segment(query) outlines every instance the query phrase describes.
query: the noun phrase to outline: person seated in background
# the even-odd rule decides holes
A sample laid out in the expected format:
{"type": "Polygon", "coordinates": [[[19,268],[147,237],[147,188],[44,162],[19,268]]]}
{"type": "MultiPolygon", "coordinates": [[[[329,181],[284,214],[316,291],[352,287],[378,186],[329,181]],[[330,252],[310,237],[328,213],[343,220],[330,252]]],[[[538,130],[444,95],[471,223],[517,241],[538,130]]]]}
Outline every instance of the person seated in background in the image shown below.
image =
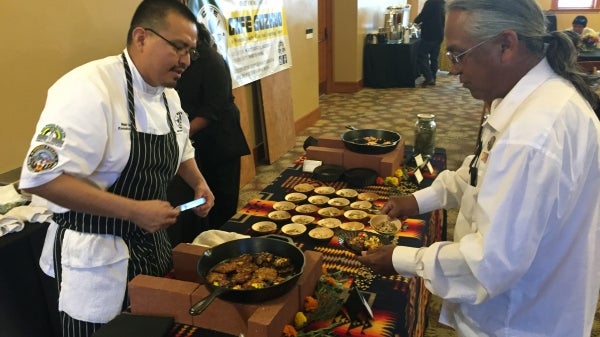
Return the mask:
{"type": "Polygon", "coordinates": [[[596,35],[597,37],[597,33],[592,29],[588,27],[587,28],[588,18],[582,15],[577,15],[574,19],[572,23],[572,27],[571,30],[577,33],[581,36],[590,35],[596,35]]]}

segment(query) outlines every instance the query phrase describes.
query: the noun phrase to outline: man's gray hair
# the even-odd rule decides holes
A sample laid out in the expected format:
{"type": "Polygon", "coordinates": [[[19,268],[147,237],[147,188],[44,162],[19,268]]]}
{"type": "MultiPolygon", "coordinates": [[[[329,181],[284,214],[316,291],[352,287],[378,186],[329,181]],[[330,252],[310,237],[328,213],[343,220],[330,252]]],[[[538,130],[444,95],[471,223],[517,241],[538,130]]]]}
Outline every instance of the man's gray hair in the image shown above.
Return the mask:
{"type": "Polygon", "coordinates": [[[594,79],[585,73],[577,64],[577,50],[568,35],[561,31],[547,32],[546,18],[542,10],[535,0],[449,0],[446,6],[446,11],[464,11],[469,13],[469,19],[465,27],[466,34],[478,42],[491,38],[505,30],[511,30],[517,33],[520,39],[532,53],[540,57],[546,56],[549,64],[556,73],[570,81],[590,104],[595,109],[598,105],[598,96],[593,90],[594,79]]]}

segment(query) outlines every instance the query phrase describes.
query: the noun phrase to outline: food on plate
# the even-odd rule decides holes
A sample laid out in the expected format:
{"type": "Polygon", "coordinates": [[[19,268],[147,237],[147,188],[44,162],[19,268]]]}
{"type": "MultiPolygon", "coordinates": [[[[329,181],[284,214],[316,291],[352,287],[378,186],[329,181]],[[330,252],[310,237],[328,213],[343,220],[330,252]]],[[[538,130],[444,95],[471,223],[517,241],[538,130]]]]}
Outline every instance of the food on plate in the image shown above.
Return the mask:
{"type": "Polygon", "coordinates": [[[343,207],[348,206],[350,202],[349,200],[345,198],[337,197],[338,198],[333,198],[328,201],[328,205],[338,207],[343,207]]]}
{"type": "Polygon", "coordinates": [[[341,189],[337,191],[336,190],[336,194],[341,197],[348,198],[353,198],[357,197],[358,193],[356,190],[352,189],[341,189]]]}
{"type": "Polygon", "coordinates": [[[372,207],[372,203],[368,201],[362,200],[360,201],[356,201],[350,204],[350,207],[354,209],[366,210],[371,208],[372,207]]]}
{"type": "Polygon", "coordinates": [[[339,208],[333,207],[327,207],[318,210],[318,214],[324,217],[336,217],[341,215],[343,213],[342,212],[339,208]]]}
{"type": "Polygon", "coordinates": [[[386,215],[378,215],[373,217],[370,221],[370,225],[376,232],[387,235],[391,235],[396,233],[402,226],[402,222],[398,219],[391,219],[386,215]]]}
{"type": "Polygon", "coordinates": [[[361,210],[349,210],[345,212],[344,213],[344,217],[350,220],[360,220],[364,219],[368,217],[368,215],[365,211],[361,210]]]}
{"type": "Polygon", "coordinates": [[[306,183],[302,183],[294,186],[294,190],[297,192],[304,193],[312,192],[314,190],[314,186],[312,184],[306,183]]]}
{"type": "Polygon", "coordinates": [[[277,229],[277,224],[271,221],[259,221],[261,222],[254,223],[251,228],[255,232],[263,234],[268,233],[272,233],[276,231],[277,229]]]}
{"type": "Polygon", "coordinates": [[[312,223],[315,219],[315,217],[308,215],[295,215],[291,217],[292,222],[302,224],[304,225],[312,223]]]}
{"type": "Polygon", "coordinates": [[[301,202],[307,199],[307,195],[302,193],[294,192],[292,193],[290,193],[285,196],[285,200],[288,201],[296,203],[301,202]]]}
{"type": "Polygon", "coordinates": [[[289,212],[285,211],[273,211],[268,214],[268,218],[272,220],[278,221],[282,220],[286,220],[291,218],[291,214],[289,212]]]}
{"type": "Polygon", "coordinates": [[[323,205],[327,203],[330,199],[329,197],[322,195],[314,195],[308,198],[309,203],[316,205],[323,205]]]}
{"type": "Polygon", "coordinates": [[[316,188],[315,187],[314,191],[316,194],[325,195],[330,195],[335,193],[335,188],[330,186],[321,186],[316,188]]]}
{"type": "Polygon", "coordinates": [[[304,224],[296,223],[285,224],[281,229],[281,231],[285,234],[291,236],[295,236],[300,235],[305,232],[307,228],[304,224]]]}
{"type": "Polygon", "coordinates": [[[358,194],[357,198],[360,200],[368,201],[371,202],[375,201],[379,199],[379,195],[375,194],[377,193],[369,192],[366,192],[358,194]]]}
{"type": "Polygon", "coordinates": [[[273,204],[273,208],[274,210],[285,211],[293,210],[296,206],[297,205],[292,202],[288,201],[278,201],[280,202],[276,202],[273,204]]]}
{"type": "Polygon", "coordinates": [[[335,228],[340,226],[341,222],[342,221],[336,218],[323,218],[316,223],[320,226],[322,226],[328,228],[335,228]]]}
{"type": "Polygon", "coordinates": [[[350,231],[356,231],[363,230],[364,228],[364,224],[360,222],[345,222],[340,225],[340,228],[350,231]]]}
{"type": "Polygon", "coordinates": [[[234,258],[220,262],[211,269],[206,278],[209,283],[215,286],[239,290],[248,290],[265,288],[279,284],[291,278],[294,274],[294,267],[289,258],[285,257],[281,257],[268,252],[261,252],[254,254],[246,253],[234,258]]]}
{"type": "Polygon", "coordinates": [[[295,208],[296,212],[306,214],[317,212],[318,208],[316,205],[310,204],[306,204],[298,206],[295,208]]]}
{"type": "Polygon", "coordinates": [[[365,232],[360,232],[356,234],[358,235],[348,237],[344,240],[344,244],[351,249],[357,252],[373,250],[382,246],[382,242],[381,242],[380,238],[374,235],[371,235],[365,232]]]}
{"type": "Polygon", "coordinates": [[[309,236],[314,239],[319,240],[326,240],[332,238],[334,234],[333,230],[330,229],[325,227],[317,227],[309,231],[309,236]]]}
{"type": "Polygon", "coordinates": [[[391,145],[392,143],[392,141],[379,138],[371,136],[365,136],[363,138],[366,143],[366,145],[391,145]]]}

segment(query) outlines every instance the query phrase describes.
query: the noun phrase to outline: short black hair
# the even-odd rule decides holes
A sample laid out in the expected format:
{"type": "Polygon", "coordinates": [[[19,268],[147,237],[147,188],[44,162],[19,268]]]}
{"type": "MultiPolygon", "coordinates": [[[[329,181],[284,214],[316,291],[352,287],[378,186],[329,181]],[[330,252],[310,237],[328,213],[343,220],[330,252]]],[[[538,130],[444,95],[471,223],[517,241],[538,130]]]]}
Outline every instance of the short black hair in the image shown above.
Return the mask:
{"type": "Polygon", "coordinates": [[[579,15],[575,17],[572,23],[572,24],[576,24],[581,25],[584,27],[586,27],[588,21],[586,17],[582,15],[579,15]]]}
{"type": "Polygon", "coordinates": [[[180,15],[193,23],[197,22],[196,18],[190,9],[182,3],[176,0],[143,0],[137,8],[132,18],[127,38],[127,45],[131,44],[132,40],[132,31],[137,27],[160,28],[165,22],[164,20],[167,14],[172,11],[180,15]]]}

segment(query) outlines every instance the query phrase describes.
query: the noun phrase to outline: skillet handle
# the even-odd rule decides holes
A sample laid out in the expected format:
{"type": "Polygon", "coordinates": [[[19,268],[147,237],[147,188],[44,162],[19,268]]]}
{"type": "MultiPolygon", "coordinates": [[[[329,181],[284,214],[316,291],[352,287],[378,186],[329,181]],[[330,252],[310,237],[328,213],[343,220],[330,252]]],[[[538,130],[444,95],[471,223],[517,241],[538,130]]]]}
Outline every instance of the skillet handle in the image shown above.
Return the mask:
{"type": "Polygon", "coordinates": [[[359,129],[351,125],[346,125],[345,127],[350,130],[357,130],[359,129]]]}
{"type": "Polygon", "coordinates": [[[200,300],[192,306],[189,310],[189,314],[193,316],[195,316],[201,314],[213,301],[216,298],[223,293],[227,292],[230,289],[223,287],[217,287],[207,296],[200,300]]]}
{"type": "Polygon", "coordinates": [[[289,237],[276,234],[270,234],[262,236],[265,238],[274,239],[282,241],[285,241],[293,245],[295,245],[294,241],[289,237]]]}

